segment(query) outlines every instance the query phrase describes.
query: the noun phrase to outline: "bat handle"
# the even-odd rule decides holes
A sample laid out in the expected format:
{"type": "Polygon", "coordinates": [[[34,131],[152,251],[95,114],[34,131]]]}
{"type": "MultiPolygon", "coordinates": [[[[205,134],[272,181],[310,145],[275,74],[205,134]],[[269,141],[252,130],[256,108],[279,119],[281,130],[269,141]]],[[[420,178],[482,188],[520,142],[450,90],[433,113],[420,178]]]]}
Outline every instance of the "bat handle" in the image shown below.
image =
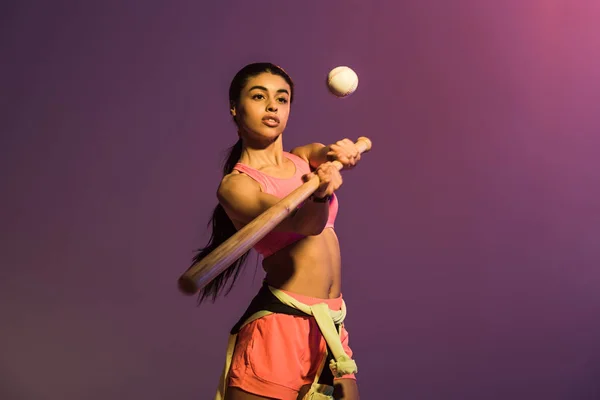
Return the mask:
{"type": "MultiPolygon", "coordinates": [[[[371,140],[366,137],[359,137],[355,143],[356,146],[361,154],[370,150],[372,146],[371,140]]],[[[343,167],[343,166],[338,160],[334,161],[333,162],[340,171],[343,167]]]]}

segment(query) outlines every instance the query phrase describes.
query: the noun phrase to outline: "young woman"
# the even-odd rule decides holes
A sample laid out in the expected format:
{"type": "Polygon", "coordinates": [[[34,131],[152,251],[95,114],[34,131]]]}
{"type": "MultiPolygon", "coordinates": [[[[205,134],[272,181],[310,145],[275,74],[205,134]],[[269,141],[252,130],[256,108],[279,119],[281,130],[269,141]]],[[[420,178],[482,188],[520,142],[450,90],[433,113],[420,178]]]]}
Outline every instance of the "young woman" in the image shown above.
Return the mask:
{"type": "MultiPolygon", "coordinates": [[[[355,376],[356,368],[348,342],[348,334],[343,325],[345,307],[341,292],[341,268],[340,249],[334,226],[338,210],[338,201],[335,192],[342,184],[342,176],[330,161],[337,160],[347,168],[355,167],[361,156],[353,142],[345,139],[328,146],[316,143],[296,148],[289,152],[283,150],[282,135],[286,127],[294,94],[294,84],[285,71],[270,63],[249,64],[238,72],[231,83],[229,94],[231,114],[237,127],[239,140],[232,148],[224,168],[224,176],[216,194],[219,201],[212,218],[213,231],[209,244],[197,254],[193,262],[200,260],[233,234],[314,175],[319,177],[320,185],[313,195],[256,245],[254,249],[264,256],[263,267],[266,273],[263,286],[231,333],[227,360],[216,399],[231,400],[270,399],[359,399],[355,376]]],[[[246,258],[247,253],[200,291],[199,302],[209,297],[214,301],[230,280],[230,290],[246,258]]]]}

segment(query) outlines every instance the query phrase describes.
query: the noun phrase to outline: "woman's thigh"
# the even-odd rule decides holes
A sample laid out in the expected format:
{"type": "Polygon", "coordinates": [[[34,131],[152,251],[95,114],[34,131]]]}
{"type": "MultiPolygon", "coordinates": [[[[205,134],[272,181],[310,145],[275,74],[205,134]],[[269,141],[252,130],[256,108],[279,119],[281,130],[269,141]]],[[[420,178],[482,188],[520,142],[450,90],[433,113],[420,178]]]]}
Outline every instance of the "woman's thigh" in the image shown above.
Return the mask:
{"type": "MultiPolygon", "coordinates": [[[[303,385],[312,381],[310,373],[317,368],[318,364],[313,365],[312,360],[308,355],[312,353],[309,331],[311,326],[309,318],[280,314],[271,314],[248,324],[240,331],[229,372],[228,390],[234,387],[247,393],[254,393],[261,396],[257,398],[274,398],[288,400],[295,400],[299,390],[303,385]]],[[[317,339],[316,346],[320,345],[317,339]]]]}
{"type": "Polygon", "coordinates": [[[225,396],[225,400],[277,400],[272,397],[265,397],[252,394],[244,391],[236,387],[229,387],[225,396]]]}
{"type": "Polygon", "coordinates": [[[334,383],[334,391],[333,395],[334,399],[339,400],[359,400],[359,394],[358,387],[357,383],[355,379],[336,379],[334,383]]]}
{"type": "MultiPolygon", "coordinates": [[[[355,379],[343,379],[336,379],[334,383],[334,389],[333,396],[335,400],[359,400],[359,393],[357,383],[355,379]]],[[[307,384],[301,388],[298,395],[297,400],[302,400],[306,394],[310,389],[311,385],[307,384]]]]}

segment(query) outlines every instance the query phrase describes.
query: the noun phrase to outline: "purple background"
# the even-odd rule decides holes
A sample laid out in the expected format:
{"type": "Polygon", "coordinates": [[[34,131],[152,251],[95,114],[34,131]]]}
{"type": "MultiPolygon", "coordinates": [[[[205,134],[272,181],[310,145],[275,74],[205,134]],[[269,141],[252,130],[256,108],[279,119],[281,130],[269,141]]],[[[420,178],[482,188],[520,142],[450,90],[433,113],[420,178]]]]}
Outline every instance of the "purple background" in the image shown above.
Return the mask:
{"type": "Polygon", "coordinates": [[[600,399],[600,111],[600,3],[595,0],[427,1],[225,2],[141,1],[126,2],[4,1],[1,13],[1,148],[0,393],[1,399],[211,399],[223,364],[228,331],[261,283],[262,271],[253,256],[234,293],[216,304],[197,308],[194,300],[176,290],[176,279],[187,267],[193,250],[208,240],[206,224],[214,204],[223,153],[237,138],[228,114],[227,91],[231,78],[245,63],[267,60],[284,66],[298,86],[284,143],[286,148],[315,141],[328,142],[365,135],[373,139],[373,149],[355,170],[345,173],[337,228],[344,262],[344,293],[349,309],[347,324],[358,364],[362,398],[425,399],[600,399]],[[338,65],[351,65],[361,77],[358,92],[341,101],[328,94],[323,83],[328,70],[338,65]]]}

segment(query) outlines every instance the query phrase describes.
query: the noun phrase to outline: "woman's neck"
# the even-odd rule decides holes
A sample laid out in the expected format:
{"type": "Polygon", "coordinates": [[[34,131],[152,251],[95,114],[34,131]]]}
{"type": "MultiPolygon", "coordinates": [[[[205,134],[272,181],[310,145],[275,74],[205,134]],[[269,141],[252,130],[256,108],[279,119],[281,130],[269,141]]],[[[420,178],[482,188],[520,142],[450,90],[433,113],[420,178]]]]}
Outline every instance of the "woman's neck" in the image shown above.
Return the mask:
{"type": "Polygon", "coordinates": [[[253,145],[252,143],[243,142],[242,153],[239,162],[250,166],[254,168],[259,169],[271,166],[280,166],[284,164],[283,147],[281,137],[280,135],[276,140],[265,147],[253,145]]]}

